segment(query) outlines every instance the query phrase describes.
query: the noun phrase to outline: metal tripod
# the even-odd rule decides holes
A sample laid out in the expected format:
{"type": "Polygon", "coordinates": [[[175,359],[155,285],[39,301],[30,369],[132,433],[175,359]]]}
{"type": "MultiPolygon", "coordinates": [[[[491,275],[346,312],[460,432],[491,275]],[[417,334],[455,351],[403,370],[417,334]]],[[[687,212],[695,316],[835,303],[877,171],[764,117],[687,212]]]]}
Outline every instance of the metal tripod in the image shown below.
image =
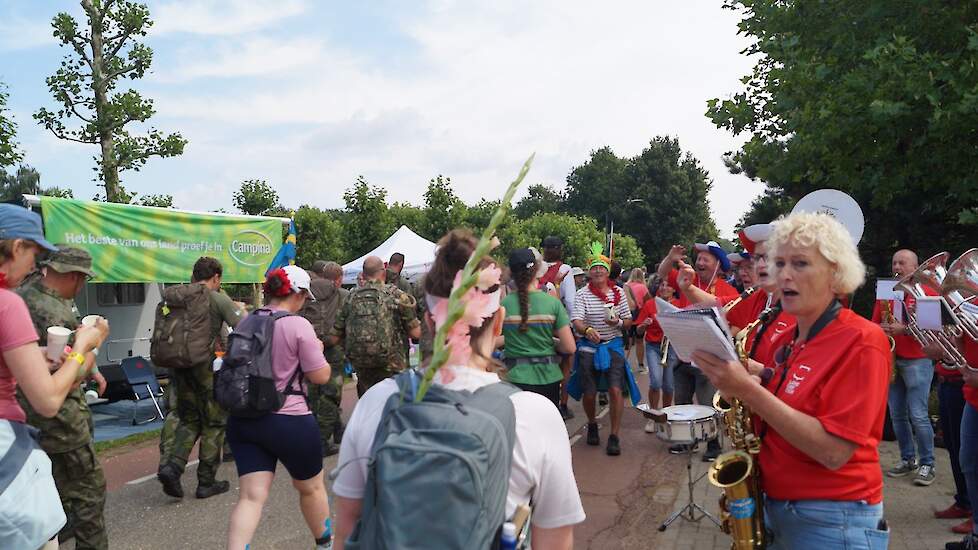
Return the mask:
{"type": "Polygon", "coordinates": [[[720,522],[702,507],[694,502],[694,498],[693,491],[696,484],[708,474],[704,473],[694,480],[692,472],[692,458],[696,446],[696,442],[687,444],[686,449],[687,462],[686,466],[688,481],[688,494],[689,500],[683,507],[676,511],[664,522],[657,528],[660,532],[665,531],[668,526],[681,517],[685,520],[693,522],[698,522],[706,517],[720,528],[720,522]]]}

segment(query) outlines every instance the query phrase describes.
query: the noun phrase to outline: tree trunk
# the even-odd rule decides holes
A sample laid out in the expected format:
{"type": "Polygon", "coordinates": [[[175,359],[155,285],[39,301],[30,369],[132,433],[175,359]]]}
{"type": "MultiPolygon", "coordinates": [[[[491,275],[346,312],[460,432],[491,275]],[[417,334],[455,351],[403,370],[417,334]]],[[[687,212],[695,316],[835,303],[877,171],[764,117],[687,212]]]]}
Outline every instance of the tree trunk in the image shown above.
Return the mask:
{"type": "Polygon", "coordinates": [[[107,87],[108,83],[105,76],[102,27],[102,20],[104,13],[100,6],[93,5],[92,0],[82,0],[81,5],[89,16],[91,31],[93,87],[95,99],[96,123],[98,131],[101,154],[101,175],[105,189],[107,202],[123,202],[119,192],[118,168],[114,153],[114,140],[112,135],[111,122],[108,112],[109,101],[107,95],[107,87]]]}

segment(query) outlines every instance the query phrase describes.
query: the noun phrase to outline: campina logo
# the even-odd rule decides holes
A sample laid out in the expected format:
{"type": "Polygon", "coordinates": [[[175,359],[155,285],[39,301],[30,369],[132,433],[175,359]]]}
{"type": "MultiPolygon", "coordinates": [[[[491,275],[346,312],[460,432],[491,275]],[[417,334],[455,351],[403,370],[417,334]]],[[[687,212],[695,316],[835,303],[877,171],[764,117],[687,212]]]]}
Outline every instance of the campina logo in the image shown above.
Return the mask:
{"type": "Polygon", "coordinates": [[[231,243],[230,254],[234,260],[243,265],[250,266],[257,266],[264,265],[268,260],[267,256],[273,252],[273,245],[271,239],[266,235],[259,231],[251,229],[247,229],[241,231],[235,235],[231,243]]]}

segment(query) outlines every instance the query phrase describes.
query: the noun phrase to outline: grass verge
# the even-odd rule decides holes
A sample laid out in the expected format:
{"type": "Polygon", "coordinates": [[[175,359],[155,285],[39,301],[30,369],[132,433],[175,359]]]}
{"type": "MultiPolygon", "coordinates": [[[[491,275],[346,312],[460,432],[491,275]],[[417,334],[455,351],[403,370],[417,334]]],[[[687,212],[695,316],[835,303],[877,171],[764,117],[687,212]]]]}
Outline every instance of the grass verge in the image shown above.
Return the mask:
{"type": "Polygon", "coordinates": [[[161,429],[155,429],[130,435],[122,438],[111,440],[97,442],[94,444],[96,453],[100,455],[115,449],[126,446],[135,444],[154,439],[159,439],[160,435],[161,429]]]}

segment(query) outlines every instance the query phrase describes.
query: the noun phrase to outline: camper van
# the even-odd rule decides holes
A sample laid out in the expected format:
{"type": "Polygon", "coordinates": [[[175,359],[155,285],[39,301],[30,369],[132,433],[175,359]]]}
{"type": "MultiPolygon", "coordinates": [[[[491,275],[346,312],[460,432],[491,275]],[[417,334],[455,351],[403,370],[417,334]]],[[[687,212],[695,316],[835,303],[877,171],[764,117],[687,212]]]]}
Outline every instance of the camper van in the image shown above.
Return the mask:
{"type": "MultiPolygon", "coordinates": [[[[97,314],[107,319],[112,330],[109,338],[103,345],[98,356],[98,367],[110,385],[104,397],[113,400],[131,397],[119,364],[128,357],[150,358],[150,342],[154,325],[156,307],[160,302],[165,285],[189,281],[191,269],[184,265],[178,279],[167,277],[168,281],[144,280],[128,282],[88,282],[75,301],[82,315],[97,314]]],[[[150,211],[157,217],[176,216],[190,216],[210,218],[231,218],[245,223],[273,221],[287,229],[290,221],[286,218],[193,212],[182,210],[124,205],[113,206],[150,211]]],[[[240,251],[247,251],[274,256],[281,243],[281,233],[260,239],[261,246],[252,245],[234,240],[229,243],[228,252],[236,258],[241,258],[240,251]]],[[[34,195],[24,195],[25,205],[43,216],[47,239],[53,242],[65,242],[61,237],[49,233],[49,218],[42,209],[42,198],[34,195]]],[[[253,282],[261,281],[268,262],[245,261],[253,282]]],[[[187,260],[190,266],[201,255],[207,255],[206,251],[187,250],[187,260]]],[[[106,269],[106,265],[99,265],[98,257],[93,254],[95,261],[94,269],[100,276],[106,269]]],[[[141,236],[162,240],[173,235],[154,235],[150,232],[141,236]]],[[[165,375],[165,369],[158,369],[158,374],[165,375]]],[[[246,229],[254,234],[258,230],[246,229]]],[[[84,201],[71,201],[78,204],[84,201]]]]}

